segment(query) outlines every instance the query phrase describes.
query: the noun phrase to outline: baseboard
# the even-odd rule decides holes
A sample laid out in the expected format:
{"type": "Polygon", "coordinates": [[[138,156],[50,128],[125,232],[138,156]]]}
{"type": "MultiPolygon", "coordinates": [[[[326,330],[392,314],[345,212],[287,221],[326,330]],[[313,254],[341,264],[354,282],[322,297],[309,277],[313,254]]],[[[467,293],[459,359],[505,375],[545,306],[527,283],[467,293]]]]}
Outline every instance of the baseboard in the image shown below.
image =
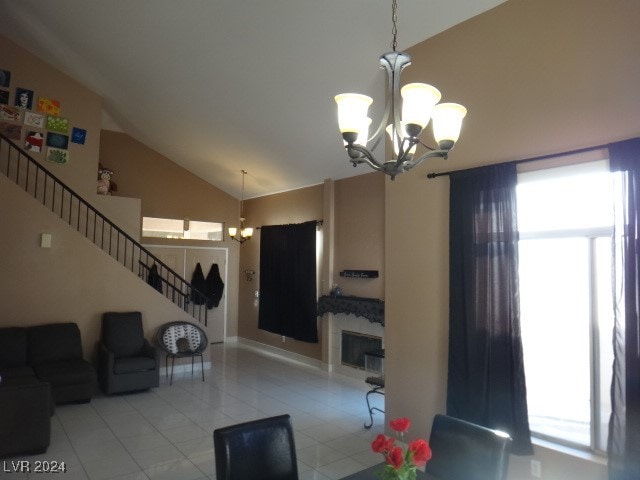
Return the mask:
{"type": "Polygon", "coordinates": [[[260,352],[266,354],[275,356],[308,366],[320,369],[326,369],[325,364],[319,360],[310,358],[299,354],[244,338],[237,338],[237,342],[238,346],[260,352]]]}
{"type": "MultiPolygon", "coordinates": [[[[185,373],[191,373],[191,363],[187,364],[183,364],[175,365],[173,370],[174,374],[185,373]]],[[[193,368],[194,375],[201,372],[201,362],[195,362],[193,368]]],[[[171,373],[171,366],[169,366],[168,369],[164,367],[161,367],[159,372],[161,376],[166,375],[171,373]]],[[[207,370],[211,369],[211,362],[204,362],[204,370],[207,370]]]]}

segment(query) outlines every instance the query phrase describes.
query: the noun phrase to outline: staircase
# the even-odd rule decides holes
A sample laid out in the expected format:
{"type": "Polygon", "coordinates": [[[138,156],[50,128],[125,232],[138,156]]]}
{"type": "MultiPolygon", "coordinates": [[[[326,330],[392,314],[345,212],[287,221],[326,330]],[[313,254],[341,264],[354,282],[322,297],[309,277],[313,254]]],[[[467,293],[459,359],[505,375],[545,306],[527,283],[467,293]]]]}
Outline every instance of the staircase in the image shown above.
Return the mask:
{"type": "Polygon", "coordinates": [[[67,186],[6,136],[0,133],[0,172],[40,203],[49,209],[72,228],[97,246],[127,269],[136,275],[194,318],[197,322],[207,325],[207,296],[195,289],[184,279],[98,211],[89,203],[67,186]],[[150,280],[149,276],[153,269],[154,274],[150,280]]]}

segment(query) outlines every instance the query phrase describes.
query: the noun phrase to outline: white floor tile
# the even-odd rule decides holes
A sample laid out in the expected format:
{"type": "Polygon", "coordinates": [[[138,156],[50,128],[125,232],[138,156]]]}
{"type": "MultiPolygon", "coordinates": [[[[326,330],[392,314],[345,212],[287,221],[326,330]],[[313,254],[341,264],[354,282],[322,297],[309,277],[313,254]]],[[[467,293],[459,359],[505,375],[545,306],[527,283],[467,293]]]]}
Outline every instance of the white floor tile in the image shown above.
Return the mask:
{"type": "MultiPolygon", "coordinates": [[[[162,376],[160,387],[145,392],[110,396],[99,394],[88,404],[58,406],[52,420],[51,444],[46,454],[19,458],[67,461],[68,468],[64,480],[215,480],[215,463],[212,434],[215,429],[249,420],[287,413],[291,415],[301,480],[335,480],[380,462],[383,458],[370,450],[370,443],[377,434],[384,431],[384,414],[375,414],[373,428],[365,430],[362,425],[369,420],[365,401],[366,383],[323,371],[235,345],[213,345],[211,349],[212,369],[205,371],[205,383],[197,375],[191,378],[190,372],[175,376],[171,387],[162,376]]],[[[49,478],[44,474],[19,476],[15,473],[14,479],[49,478]]],[[[378,407],[384,408],[384,396],[376,399],[378,407]]]]}

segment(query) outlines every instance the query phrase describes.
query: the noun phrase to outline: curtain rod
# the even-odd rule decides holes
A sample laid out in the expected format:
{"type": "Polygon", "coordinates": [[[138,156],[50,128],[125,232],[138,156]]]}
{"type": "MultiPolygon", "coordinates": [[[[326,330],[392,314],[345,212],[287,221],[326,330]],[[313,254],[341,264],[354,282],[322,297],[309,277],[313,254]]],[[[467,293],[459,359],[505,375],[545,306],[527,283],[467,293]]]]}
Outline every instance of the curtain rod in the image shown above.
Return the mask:
{"type": "MultiPolygon", "coordinates": [[[[523,159],[505,162],[498,163],[495,165],[502,164],[517,164],[548,159],[576,154],[583,153],[608,147],[608,143],[600,145],[552,154],[545,155],[523,159]]],[[[427,179],[431,179],[442,176],[447,176],[453,173],[455,173],[473,169],[479,167],[473,167],[473,168],[449,171],[438,173],[430,173],[427,175],[427,179]]]]}
{"type": "MultiPolygon", "coordinates": [[[[317,226],[318,225],[323,225],[323,220],[315,220],[317,226]]],[[[256,227],[257,230],[259,230],[263,227],[256,227]]],[[[305,222],[300,222],[303,223],[307,223],[305,222]]]]}

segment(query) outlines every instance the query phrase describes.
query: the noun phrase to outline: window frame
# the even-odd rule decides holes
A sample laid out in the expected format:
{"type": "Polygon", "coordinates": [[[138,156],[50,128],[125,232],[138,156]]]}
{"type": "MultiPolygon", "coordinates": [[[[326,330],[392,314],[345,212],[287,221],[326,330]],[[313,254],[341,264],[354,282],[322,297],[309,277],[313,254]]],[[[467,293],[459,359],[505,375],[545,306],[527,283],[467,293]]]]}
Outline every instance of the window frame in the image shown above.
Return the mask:
{"type": "MultiPolygon", "coordinates": [[[[614,236],[614,227],[613,225],[604,227],[576,228],[519,232],[519,241],[557,239],[569,238],[584,239],[588,241],[588,291],[589,297],[588,312],[589,330],[590,405],[589,446],[563,438],[531,430],[532,436],[543,441],[600,455],[606,454],[606,438],[601,442],[604,425],[602,421],[602,403],[603,387],[607,392],[610,386],[602,385],[601,370],[601,334],[598,307],[597,284],[598,276],[596,266],[597,262],[596,243],[600,238],[609,239],[613,244],[614,236]]],[[[521,174],[531,172],[522,172],[517,175],[520,184],[521,174]]],[[[548,178],[554,178],[551,174],[548,178]]]]}

